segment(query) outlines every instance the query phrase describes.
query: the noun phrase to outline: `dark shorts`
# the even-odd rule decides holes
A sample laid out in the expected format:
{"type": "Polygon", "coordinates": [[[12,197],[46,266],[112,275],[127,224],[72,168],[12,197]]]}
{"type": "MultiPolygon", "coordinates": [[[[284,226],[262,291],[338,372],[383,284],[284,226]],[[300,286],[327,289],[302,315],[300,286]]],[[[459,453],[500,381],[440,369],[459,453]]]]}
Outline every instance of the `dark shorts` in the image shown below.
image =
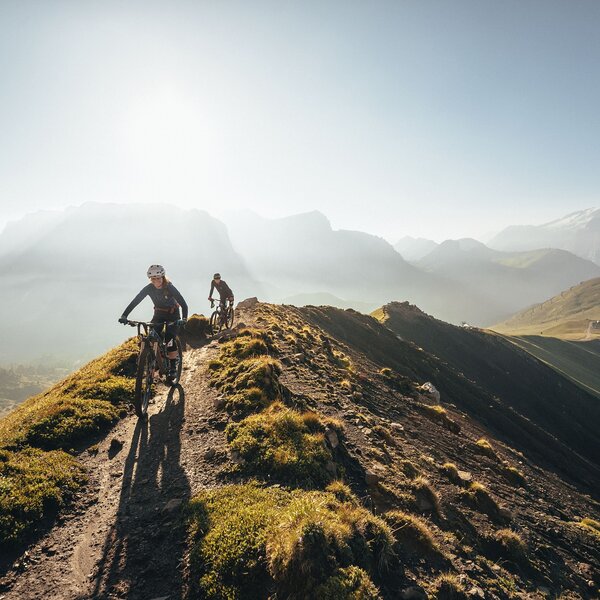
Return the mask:
{"type": "MultiPolygon", "coordinates": [[[[170,313],[159,311],[155,311],[151,322],[158,324],[180,320],[180,313],[178,309],[172,313],[170,313]]],[[[173,345],[173,341],[177,334],[177,326],[175,323],[166,327],[165,337],[164,338],[167,346],[173,345]]],[[[159,326],[152,328],[161,336],[165,327],[159,326]]]]}

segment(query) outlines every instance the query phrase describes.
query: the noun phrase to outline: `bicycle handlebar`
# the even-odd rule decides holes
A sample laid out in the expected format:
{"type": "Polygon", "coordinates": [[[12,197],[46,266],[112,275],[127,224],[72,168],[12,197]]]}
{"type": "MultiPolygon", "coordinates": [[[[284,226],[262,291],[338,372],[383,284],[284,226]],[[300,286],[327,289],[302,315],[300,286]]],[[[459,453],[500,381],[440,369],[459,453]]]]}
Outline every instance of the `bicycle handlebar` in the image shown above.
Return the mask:
{"type": "Polygon", "coordinates": [[[127,320],[125,324],[129,325],[133,327],[140,325],[147,326],[147,327],[151,326],[160,325],[172,325],[177,324],[177,321],[167,322],[149,322],[137,321],[127,320]]]}

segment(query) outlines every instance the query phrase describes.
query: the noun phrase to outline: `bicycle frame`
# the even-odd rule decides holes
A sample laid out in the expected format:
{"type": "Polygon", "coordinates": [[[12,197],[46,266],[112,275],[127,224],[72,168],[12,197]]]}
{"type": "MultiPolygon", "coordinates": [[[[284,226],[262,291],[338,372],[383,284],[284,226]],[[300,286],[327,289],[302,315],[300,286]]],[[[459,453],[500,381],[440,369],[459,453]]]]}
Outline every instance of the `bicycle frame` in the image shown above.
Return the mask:
{"type": "Polygon", "coordinates": [[[156,323],[151,322],[131,321],[127,320],[127,324],[133,327],[137,327],[137,335],[139,342],[138,362],[144,348],[149,345],[158,364],[158,370],[161,375],[165,370],[165,360],[167,353],[166,344],[163,337],[156,331],[155,327],[160,325],[161,333],[165,331],[167,326],[175,324],[176,321],[172,322],[156,323]]]}

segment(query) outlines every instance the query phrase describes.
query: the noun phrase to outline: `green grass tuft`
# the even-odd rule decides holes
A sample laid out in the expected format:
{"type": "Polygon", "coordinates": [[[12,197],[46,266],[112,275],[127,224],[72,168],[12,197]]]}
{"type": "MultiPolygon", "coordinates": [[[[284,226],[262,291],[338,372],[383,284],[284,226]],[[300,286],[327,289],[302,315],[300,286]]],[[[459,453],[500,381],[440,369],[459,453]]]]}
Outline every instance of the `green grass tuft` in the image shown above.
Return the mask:
{"type": "Polygon", "coordinates": [[[188,319],[184,329],[185,333],[190,336],[200,338],[206,337],[210,333],[209,328],[210,322],[206,316],[197,314],[192,314],[188,319]]]}
{"type": "Polygon", "coordinates": [[[38,449],[28,448],[17,452],[0,449],[0,543],[10,545],[22,543],[41,520],[54,514],[72,494],[78,490],[85,480],[82,470],[73,457],[61,451],[46,452],[38,449]]]}
{"type": "Polygon", "coordinates": [[[379,600],[382,598],[377,588],[365,570],[355,566],[337,569],[331,577],[323,584],[318,587],[315,592],[315,598],[322,600],[379,600]]]}
{"type": "Polygon", "coordinates": [[[261,478],[269,477],[275,480],[296,485],[306,485],[312,487],[328,483],[335,474],[328,467],[332,461],[332,455],[325,442],[324,434],[326,423],[315,417],[314,412],[302,413],[285,408],[281,403],[275,403],[261,413],[247,417],[239,423],[232,423],[227,427],[226,434],[232,451],[237,452],[244,461],[241,468],[245,472],[261,478]]]}
{"type": "Polygon", "coordinates": [[[577,524],[585,529],[590,532],[600,537],[600,522],[596,520],[585,517],[577,524]]]}
{"type": "Polygon", "coordinates": [[[241,600],[248,600],[272,594],[285,598],[336,597],[329,594],[338,589],[346,593],[339,598],[378,598],[376,589],[369,580],[368,573],[379,567],[383,567],[391,557],[393,538],[386,524],[359,505],[355,498],[352,502],[339,501],[332,493],[324,492],[289,491],[278,487],[261,487],[254,482],[240,485],[231,485],[202,492],[190,502],[188,521],[189,566],[190,588],[193,595],[209,599],[235,598],[241,600]],[[362,573],[351,566],[362,568],[362,573]]]}
{"type": "Polygon", "coordinates": [[[30,444],[47,449],[63,448],[68,449],[87,436],[103,431],[118,418],[125,405],[133,399],[135,362],[137,354],[137,342],[131,339],[80,369],[42,394],[31,397],[6,416],[0,420],[0,447],[13,448],[30,444]]]}

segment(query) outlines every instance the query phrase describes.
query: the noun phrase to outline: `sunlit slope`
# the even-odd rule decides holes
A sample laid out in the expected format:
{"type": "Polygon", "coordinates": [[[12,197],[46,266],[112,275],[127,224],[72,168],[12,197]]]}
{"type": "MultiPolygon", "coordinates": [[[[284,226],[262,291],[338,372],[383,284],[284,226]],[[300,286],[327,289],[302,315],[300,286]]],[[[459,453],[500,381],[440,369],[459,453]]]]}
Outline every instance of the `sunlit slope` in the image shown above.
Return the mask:
{"type": "Polygon", "coordinates": [[[600,319],[600,278],[595,278],[583,282],[541,303],[535,305],[518,313],[509,319],[492,327],[493,330],[504,334],[521,336],[525,335],[546,336],[575,340],[587,340],[600,338],[600,329],[595,327],[592,322],[600,319]]]}

